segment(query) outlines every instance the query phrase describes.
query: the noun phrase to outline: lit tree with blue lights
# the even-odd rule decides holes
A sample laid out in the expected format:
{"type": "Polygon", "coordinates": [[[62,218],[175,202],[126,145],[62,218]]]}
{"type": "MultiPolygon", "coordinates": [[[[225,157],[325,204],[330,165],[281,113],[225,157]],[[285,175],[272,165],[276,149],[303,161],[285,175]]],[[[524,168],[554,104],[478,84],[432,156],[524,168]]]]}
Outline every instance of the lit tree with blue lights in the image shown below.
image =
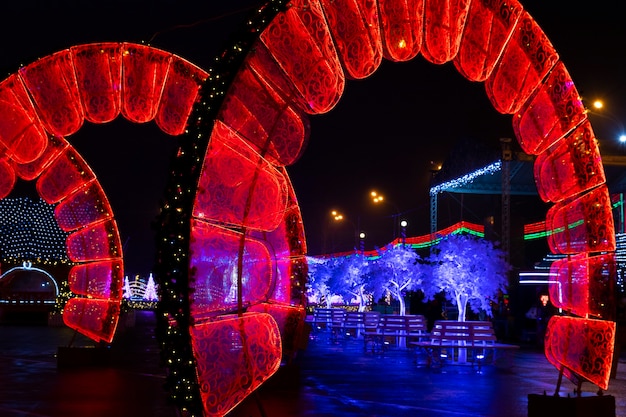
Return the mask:
{"type": "Polygon", "coordinates": [[[468,304],[474,312],[484,311],[491,318],[492,312],[491,304],[499,294],[506,293],[509,272],[511,267],[506,260],[504,251],[496,247],[493,242],[467,234],[456,234],[447,236],[434,246],[428,261],[430,265],[430,274],[425,274],[422,288],[426,298],[432,298],[437,294],[443,292],[450,301],[456,303],[459,312],[458,321],[465,321],[468,304]]]}
{"type": "Polygon", "coordinates": [[[327,308],[331,308],[333,295],[328,285],[328,281],[332,273],[332,269],[334,268],[334,263],[333,259],[321,259],[312,257],[308,257],[308,280],[309,294],[310,298],[317,299],[320,303],[323,299],[327,308]]]}
{"type": "Polygon", "coordinates": [[[335,258],[335,263],[327,284],[331,291],[336,294],[341,295],[346,302],[348,302],[355,297],[359,303],[358,311],[365,311],[369,297],[365,290],[368,283],[368,278],[369,262],[362,254],[354,253],[356,254],[338,258],[335,258]]]}
{"type": "Polygon", "coordinates": [[[375,300],[380,299],[388,294],[399,301],[400,310],[399,315],[406,315],[406,304],[404,300],[404,293],[414,289],[418,289],[422,281],[423,273],[419,255],[410,247],[403,245],[394,246],[379,250],[380,257],[373,261],[368,276],[368,286],[375,300]]]}

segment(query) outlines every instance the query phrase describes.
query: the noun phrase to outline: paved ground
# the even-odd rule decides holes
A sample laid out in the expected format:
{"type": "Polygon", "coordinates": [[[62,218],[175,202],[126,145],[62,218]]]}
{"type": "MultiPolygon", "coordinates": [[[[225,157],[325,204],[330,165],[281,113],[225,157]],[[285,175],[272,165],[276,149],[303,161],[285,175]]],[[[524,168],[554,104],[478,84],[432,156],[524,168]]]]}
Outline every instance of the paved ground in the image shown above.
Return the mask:
{"type": "MultiPolygon", "coordinates": [[[[516,354],[512,366],[502,368],[486,367],[479,372],[466,366],[453,366],[434,370],[421,365],[422,358],[411,351],[391,348],[383,355],[364,354],[362,342],[331,343],[326,334],[322,333],[311,340],[307,349],[300,353],[293,364],[284,367],[252,396],[230,413],[228,417],[331,417],[394,417],[417,416],[432,417],[455,416],[528,417],[528,394],[554,393],[558,374],[537,349],[522,347],[516,354]]],[[[179,414],[168,402],[163,387],[163,369],[159,368],[158,351],[153,335],[154,317],[150,312],[138,313],[136,326],[118,334],[110,350],[109,365],[105,367],[66,369],[57,369],[57,348],[68,344],[74,333],[66,328],[39,326],[0,326],[0,417],[175,417],[179,414]]],[[[616,416],[626,417],[626,360],[620,360],[617,375],[606,394],[616,397],[616,416]]],[[[575,387],[568,381],[563,381],[561,396],[566,396],[575,387]]],[[[595,395],[593,385],[583,386],[586,397],[595,395]]],[[[74,344],[89,343],[79,337],[74,344]]]]}

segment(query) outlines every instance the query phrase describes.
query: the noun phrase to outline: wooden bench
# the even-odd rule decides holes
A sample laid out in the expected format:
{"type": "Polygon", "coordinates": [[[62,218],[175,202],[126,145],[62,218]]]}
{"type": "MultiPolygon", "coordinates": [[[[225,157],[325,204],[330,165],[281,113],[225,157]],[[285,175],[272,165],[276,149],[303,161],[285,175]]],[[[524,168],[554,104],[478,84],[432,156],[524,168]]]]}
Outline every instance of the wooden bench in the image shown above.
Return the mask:
{"type": "Polygon", "coordinates": [[[506,353],[507,363],[511,363],[512,359],[509,353],[520,347],[516,345],[500,343],[498,344],[491,321],[468,321],[464,322],[442,320],[436,321],[427,339],[411,342],[411,345],[417,348],[426,350],[428,354],[428,365],[437,364],[441,366],[446,363],[478,365],[479,370],[483,363],[491,363],[496,364],[498,359],[498,352],[506,353]]]}
{"type": "Polygon", "coordinates": [[[314,331],[325,330],[331,330],[334,324],[342,322],[346,312],[343,308],[316,308],[313,312],[313,318],[312,323],[314,331]]]}
{"type": "Polygon", "coordinates": [[[370,327],[364,331],[364,347],[366,352],[370,346],[373,352],[381,352],[393,342],[397,347],[406,347],[408,341],[416,339],[420,340],[427,335],[427,322],[424,316],[420,315],[381,315],[376,327],[370,327]]]}

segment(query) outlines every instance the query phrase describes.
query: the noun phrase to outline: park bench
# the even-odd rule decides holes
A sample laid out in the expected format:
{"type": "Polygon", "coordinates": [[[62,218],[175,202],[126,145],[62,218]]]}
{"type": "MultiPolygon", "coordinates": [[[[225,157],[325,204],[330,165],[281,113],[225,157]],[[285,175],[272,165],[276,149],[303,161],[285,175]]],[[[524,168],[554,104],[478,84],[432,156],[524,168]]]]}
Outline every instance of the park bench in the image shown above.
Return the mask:
{"type": "Polygon", "coordinates": [[[448,363],[476,365],[479,370],[484,363],[490,363],[495,364],[503,358],[509,366],[512,361],[512,352],[520,347],[516,345],[500,343],[498,342],[491,322],[487,321],[470,321],[462,322],[445,320],[435,321],[428,338],[410,343],[414,347],[425,350],[428,358],[427,363],[428,367],[434,364],[441,366],[448,363]]]}
{"type": "Polygon", "coordinates": [[[325,330],[331,330],[336,323],[341,323],[346,313],[345,309],[339,308],[315,308],[313,312],[313,318],[312,323],[314,331],[325,330]]]}
{"type": "Polygon", "coordinates": [[[363,331],[365,352],[371,347],[372,353],[381,352],[392,343],[399,347],[405,347],[410,340],[420,340],[427,335],[427,322],[424,316],[420,315],[381,315],[376,327],[370,327],[363,331]]]}

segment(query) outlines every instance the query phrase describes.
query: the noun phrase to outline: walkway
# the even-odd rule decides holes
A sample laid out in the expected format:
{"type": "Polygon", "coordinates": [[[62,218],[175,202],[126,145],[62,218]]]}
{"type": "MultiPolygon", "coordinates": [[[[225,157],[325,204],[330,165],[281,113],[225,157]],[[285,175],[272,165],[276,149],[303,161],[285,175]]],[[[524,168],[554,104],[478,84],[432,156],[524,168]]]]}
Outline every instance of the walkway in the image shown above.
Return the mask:
{"type": "MultiPolygon", "coordinates": [[[[509,369],[484,368],[481,373],[462,367],[451,367],[435,370],[416,365],[414,352],[392,348],[383,356],[363,353],[363,345],[360,341],[332,344],[324,333],[309,342],[308,348],[300,353],[294,364],[284,367],[252,396],[230,413],[228,417],[406,417],[410,416],[437,417],[449,416],[478,417],[527,417],[527,394],[553,393],[557,379],[557,371],[547,362],[542,353],[534,349],[522,348],[516,354],[513,366],[509,369]]],[[[110,363],[105,367],[57,370],[56,347],[68,344],[73,332],[66,328],[38,326],[0,326],[0,417],[177,417],[177,412],[167,400],[163,387],[163,370],[159,366],[159,353],[153,335],[154,317],[149,311],[137,314],[137,325],[117,335],[110,352],[110,363]]],[[[626,360],[620,362],[616,379],[612,380],[607,394],[616,396],[617,416],[626,417],[626,360]]],[[[573,385],[568,381],[563,381],[562,396],[572,391],[573,385]]],[[[588,396],[593,394],[593,386],[582,385],[588,396]]],[[[80,338],[75,343],[88,343],[80,338]]]]}

